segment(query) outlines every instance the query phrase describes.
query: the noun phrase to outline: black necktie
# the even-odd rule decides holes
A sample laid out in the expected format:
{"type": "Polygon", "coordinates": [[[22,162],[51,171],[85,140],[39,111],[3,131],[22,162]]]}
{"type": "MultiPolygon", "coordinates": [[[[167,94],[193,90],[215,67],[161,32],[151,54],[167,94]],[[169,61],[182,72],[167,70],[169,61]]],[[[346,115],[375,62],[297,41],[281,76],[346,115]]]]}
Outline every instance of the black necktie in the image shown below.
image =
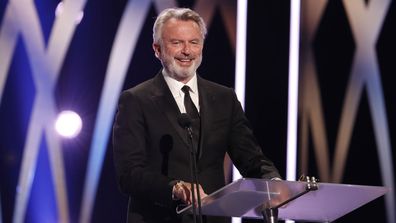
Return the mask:
{"type": "Polygon", "coordinates": [[[198,159],[200,152],[199,146],[200,130],[200,117],[197,109],[192,100],[190,96],[190,87],[186,85],[182,87],[182,91],[183,91],[185,95],[184,98],[184,104],[186,111],[187,114],[191,117],[192,123],[191,128],[192,126],[193,132],[193,139],[194,147],[196,150],[196,154],[198,159]]]}
{"type": "Polygon", "coordinates": [[[184,93],[185,94],[184,99],[184,104],[186,111],[187,114],[193,119],[199,118],[199,114],[197,109],[194,104],[190,96],[190,87],[186,85],[185,84],[182,88],[182,90],[184,93]]]}

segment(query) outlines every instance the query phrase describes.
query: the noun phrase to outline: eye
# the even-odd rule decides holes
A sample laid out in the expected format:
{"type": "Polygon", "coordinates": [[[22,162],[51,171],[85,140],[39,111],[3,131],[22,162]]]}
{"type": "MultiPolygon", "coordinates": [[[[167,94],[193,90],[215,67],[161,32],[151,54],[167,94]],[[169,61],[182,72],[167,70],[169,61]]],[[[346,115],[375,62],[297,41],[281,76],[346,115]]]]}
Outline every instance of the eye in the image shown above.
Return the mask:
{"type": "Polygon", "coordinates": [[[179,40],[173,40],[172,39],[171,44],[176,45],[178,45],[182,42],[179,40]]]}
{"type": "Polygon", "coordinates": [[[193,40],[191,41],[190,42],[190,43],[196,45],[200,44],[200,41],[198,40],[193,40]]]}

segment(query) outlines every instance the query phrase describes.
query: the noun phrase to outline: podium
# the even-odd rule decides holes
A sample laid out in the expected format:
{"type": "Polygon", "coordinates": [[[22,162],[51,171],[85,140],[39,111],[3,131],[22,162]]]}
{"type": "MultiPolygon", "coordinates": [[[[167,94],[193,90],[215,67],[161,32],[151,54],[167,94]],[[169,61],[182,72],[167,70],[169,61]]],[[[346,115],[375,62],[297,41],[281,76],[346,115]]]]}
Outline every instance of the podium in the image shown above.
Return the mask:
{"type": "MultiPolygon", "coordinates": [[[[385,194],[389,189],[385,187],[377,186],[347,185],[345,184],[321,183],[301,181],[283,181],[243,178],[229,184],[209,195],[201,200],[202,206],[202,214],[206,215],[253,218],[267,218],[267,222],[275,222],[278,220],[288,220],[318,222],[331,222],[375,199],[385,194]],[[276,221],[272,221],[274,217],[276,221]]],[[[191,212],[191,206],[188,206],[177,213],[191,212]]]]}

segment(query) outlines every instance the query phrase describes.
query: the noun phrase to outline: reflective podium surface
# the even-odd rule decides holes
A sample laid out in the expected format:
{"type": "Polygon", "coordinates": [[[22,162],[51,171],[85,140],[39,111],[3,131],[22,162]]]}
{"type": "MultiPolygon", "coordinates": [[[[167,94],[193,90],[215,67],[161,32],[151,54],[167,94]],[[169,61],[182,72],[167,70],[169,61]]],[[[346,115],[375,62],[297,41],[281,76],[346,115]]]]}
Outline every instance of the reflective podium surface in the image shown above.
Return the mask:
{"type": "MultiPolygon", "coordinates": [[[[262,211],[267,208],[274,208],[278,209],[278,219],[283,220],[288,220],[320,222],[330,222],[385,194],[390,189],[380,186],[374,186],[352,185],[328,183],[317,183],[318,187],[314,190],[307,190],[308,183],[304,181],[274,181],[259,179],[242,178],[226,186],[202,199],[202,212],[204,215],[227,216],[253,218],[263,218],[262,211]],[[287,202],[290,198],[295,198],[293,201],[287,202]]],[[[182,210],[179,212],[191,211],[191,205],[182,210]]]]}

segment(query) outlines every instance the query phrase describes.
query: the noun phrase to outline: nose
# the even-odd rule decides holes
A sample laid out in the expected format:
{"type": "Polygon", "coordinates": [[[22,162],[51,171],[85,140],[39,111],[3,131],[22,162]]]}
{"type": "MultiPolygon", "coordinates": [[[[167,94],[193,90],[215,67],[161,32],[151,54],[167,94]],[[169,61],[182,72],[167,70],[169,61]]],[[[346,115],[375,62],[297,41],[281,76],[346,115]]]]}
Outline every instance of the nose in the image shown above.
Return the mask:
{"type": "Polygon", "coordinates": [[[182,49],[182,53],[186,55],[189,55],[191,51],[191,47],[189,43],[184,43],[182,49]]]}

